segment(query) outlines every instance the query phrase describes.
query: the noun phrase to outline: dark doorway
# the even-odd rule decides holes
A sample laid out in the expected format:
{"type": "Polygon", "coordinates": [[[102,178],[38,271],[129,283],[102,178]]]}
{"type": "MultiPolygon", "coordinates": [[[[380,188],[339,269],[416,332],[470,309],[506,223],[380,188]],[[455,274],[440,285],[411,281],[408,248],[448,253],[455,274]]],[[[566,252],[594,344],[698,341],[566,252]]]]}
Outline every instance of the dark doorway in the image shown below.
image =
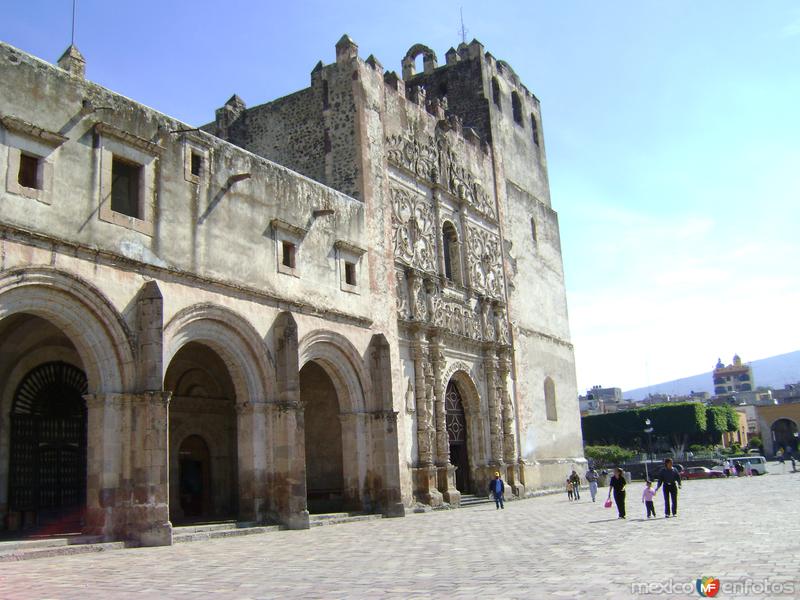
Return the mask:
{"type": "Polygon", "coordinates": [[[775,421],[772,426],[771,430],[773,441],[773,453],[777,453],[780,448],[785,451],[798,452],[798,428],[795,422],[786,418],[782,418],[775,421]]]}
{"type": "Polygon", "coordinates": [[[211,487],[210,453],[206,443],[199,435],[191,435],[184,440],[179,449],[179,470],[180,502],[184,517],[189,520],[194,520],[208,517],[210,504],[209,500],[211,487]]]}
{"type": "Polygon", "coordinates": [[[448,434],[450,461],[456,468],[455,476],[457,489],[463,493],[470,491],[470,472],[467,441],[467,425],[461,397],[457,386],[452,380],[447,386],[445,398],[446,426],[448,434]]]}
{"type": "Polygon", "coordinates": [[[86,429],[87,411],[83,397],[87,391],[87,378],[82,370],[63,362],[51,362],[39,366],[26,375],[16,390],[10,416],[10,457],[8,530],[38,530],[50,533],[75,532],[82,529],[86,495],[86,429]]]}
{"type": "Polygon", "coordinates": [[[314,362],[309,362],[300,370],[300,382],[301,400],[304,406],[307,503],[309,512],[314,513],[336,512],[344,510],[344,489],[342,431],[338,397],[332,381],[324,369],[314,362]]]}

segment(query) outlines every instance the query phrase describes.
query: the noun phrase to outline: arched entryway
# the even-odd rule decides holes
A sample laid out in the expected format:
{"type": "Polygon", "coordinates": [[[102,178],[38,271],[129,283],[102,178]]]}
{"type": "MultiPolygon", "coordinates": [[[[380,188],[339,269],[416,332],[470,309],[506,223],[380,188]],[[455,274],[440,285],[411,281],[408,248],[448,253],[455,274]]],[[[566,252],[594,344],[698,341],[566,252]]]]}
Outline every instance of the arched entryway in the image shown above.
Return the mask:
{"type": "Polygon", "coordinates": [[[180,504],[184,517],[191,519],[201,518],[211,512],[211,497],[212,481],[210,451],[204,439],[198,435],[190,435],[184,439],[179,448],[179,471],[178,475],[180,504]]]}
{"type": "Polygon", "coordinates": [[[81,531],[86,495],[86,458],[87,440],[86,433],[87,411],[83,396],[87,391],[87,377],[81,369],[61,361],[43,363],[27,373],[15,390],[10,415],[8,510],[10,529],[45,529],[51,532],[81,531]]]}
{"type": "Polygon", "coordinates": [[[223,359],[207,345],[197,342],[188,342],[176,353],[170,363],[165,376],[165,389],[173,392],[169,408],[170,434],[170,519],[174,522],[192,522],[234,518],[238,516],[237,427],[235,387],[223,359]]]}
{"type": "Polygon", "coordinates": [[[469,492],[471,487],[467,421],[462,398],[456,383],[451,380],[447,386],[445,396],[446,427],[448,436],[450,462],[455,468],[456,488],[463,493],[469,492]]]}
{"type": "Polygon", "coordinates": [[[786,418],[782,418],[775,421],[771,427],[771,432],[773,443],[773,453],[777,453],[778,449],[789,450],[797,453],[798,447],[798,426],[793,420],[786,418]]]}
{"type": "Polygon", "coordinates": [[[307,502],[309,512],[314,513],[342,511],[345,507],[343,450],[339,400],[333,381],[324,369],[313,360],[304,365],[300,371],[300,386],[301,400],[304,407],[307,502]]]}

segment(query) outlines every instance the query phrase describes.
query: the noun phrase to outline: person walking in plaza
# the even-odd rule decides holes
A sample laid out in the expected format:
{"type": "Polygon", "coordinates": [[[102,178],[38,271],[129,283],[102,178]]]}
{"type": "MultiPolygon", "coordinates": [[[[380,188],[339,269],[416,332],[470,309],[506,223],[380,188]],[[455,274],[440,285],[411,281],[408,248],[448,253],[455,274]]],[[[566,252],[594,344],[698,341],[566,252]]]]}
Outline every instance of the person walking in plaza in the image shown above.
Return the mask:
{"type": "Polygon", "coordinates": [[[504,509],[503,494],[504,496],[504,483],[502,480],[500,472],[495,472],[495,479],[490,481],[489,486],[490,491],[496,503],[496,509],[504,509]]]}
{"type": "Polygon", "coordinates": [[[616,468],[614,473],[609,481],[609,493],[608,498],[610,499],[613,491],[614,500],[618,511],[618,518],[622,519],[626,519],[625,502],[626,490],[625,492],[626,481],[623,472],[621,468],[616,468]]]}
{"type": "Polygon", "coordinates": [[[591,496],[592,502],[595,502],[597,493],[598,485],[598,480],[599,476],[594,468],[591,468],[585,476],[589,486],[589,491],[591,496]]]}
{"type": "Polygon", "coordinates": [[[663,486],[663,493],[665,509],[665,518],[677,517],[677,496],[678,490],[681,486],[681,480],[680,473],[674,468],[672,459],[667,458],[661,471],[658,478],[658,484],[655,491],[663,486]]]}
{"type": "Polygon", "coordinates": [[[647,480],[645,489],[643,490],[642,501],[645,504],[647,513],[646,515],[649,520],[651,517],[656,517],[656,514],[653,500],[655,496],[656,492],[652,487],[652,481],[647,480]]]}
{"type": "Polygon", "coordinates": [[[573,485],[573,492],[575,501],[580,500],[580,477],[574,469],[573,469],[571,474],[569,478],[573,485]]]}
{"type": "Polygon", "coordinates": [[[566,481],[566,489],[569,502],[573,500],[574,491],[573,493],[573,485],[569,477],[566,481]]]}

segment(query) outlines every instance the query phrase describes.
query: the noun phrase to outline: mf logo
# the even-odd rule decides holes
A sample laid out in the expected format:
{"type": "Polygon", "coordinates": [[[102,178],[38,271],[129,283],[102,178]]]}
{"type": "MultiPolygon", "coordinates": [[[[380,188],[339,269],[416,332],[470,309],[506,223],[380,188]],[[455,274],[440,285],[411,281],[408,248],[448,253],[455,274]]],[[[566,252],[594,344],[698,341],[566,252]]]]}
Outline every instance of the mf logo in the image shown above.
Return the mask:
{"type": "Polygon", "coordinates": [[[720,582],[718,578],[708,577],[703,577],[696,580],[696,587],[697,591],[701,597],[715,597],[720,590],[720,582]]]}

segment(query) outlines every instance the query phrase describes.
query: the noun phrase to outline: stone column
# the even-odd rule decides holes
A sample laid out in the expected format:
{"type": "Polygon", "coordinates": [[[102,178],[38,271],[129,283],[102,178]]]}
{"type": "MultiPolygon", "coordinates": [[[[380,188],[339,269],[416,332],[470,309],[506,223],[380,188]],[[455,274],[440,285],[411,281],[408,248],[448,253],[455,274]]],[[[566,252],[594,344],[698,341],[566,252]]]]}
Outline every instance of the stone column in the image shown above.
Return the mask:
{"type": "Polygon", "coordinates": [[[469,259],[469,229],[467,225],[468,221],[467,217],[468,213],[466,201],[462,200],[459,205],[460,218],[462,226],[463,244],[463,248],[465,251],[463,254],[464,267],[462,283],[467,289],[471,289],[472,285],[472,276],[469,259]]]}
{"type": "Polygon", "coordinates": [[[169,404],[171,393],[153,391],[130,396],[130,468],[132,488],[126,537],[135,540],[142,546],[172,545],[172,528],[169,518],[169,460],[168,456],[169,404]]]}
{"type": "Polygon", "coordinates": [[[309,514],[307,508],[304,409],[300,401],[298,338],[296,322],[289,312],[283,312],[278,317],[273,328],[276,352],[276,367],[278,399],[267,407],[270,425],[270,437],[273,454],[273,459],[269,475],[273,516],[291,529],[309,529],[309,514]]]}
{"type": "Polygon", "coordinates": [[[487,399],[489,414],[490,442],[490,465],[497,467],[501,466],[503,457],[502,446],[501,428],[499,410],[500,409],[497,397],[497,363],[492,351],[489,351],[484,359],[484,367],[486,375],[487,399]]]}
{"type": "Polygon", "coordinates": [[[391,350],[388,342],[383,334],[374,334],[370,342],[369,353],[370,376],[372,384],[372,406],[376,409],[370,421],[370,434],[373,451],[370,461],[371,465],[365,486],[369,490],[377,508],[386,516],[394,517],[405,516],[405,508],[402,502],[400,479],[399,452],[397,422],[397,413],[394,409],[391,364],[391,350]]]}
{"type": "Polygon", "coordinates": [[[127,450],[128,437],[123,435],[123,417],[122,410],[125,400],[123,394],[97,394],[84,396],[87,407],[87,479],[86,522],[84,532],[90,535],[102,536],[106,540],[114,540],[124,527],[125,517],[117,510],[122,501],[120,488],[123,463],[122,455],[123,449],[127,450]]]}
{"type": "Polygon", "coordinates": [[[446,383],[443,379],[445,367],[445,359],[441,342],[437,336],[430,340],[429,352],[430,370],[432,375],[431,382],[434,399],[435,432],[436,448],[436,457],[438,488],[442,493],[445,502],[459,507],[461,495],[455,484],[455,469],[449,460],[449,441],[446,422],[445,397],[446,383]]]}
{"type": "Polygon", "coordinates": [[[168,408],[170,392],[144,392],[139,394],[102,394],[85,396],[88,412],[86,533],[101,536],[105,539],[129,540],[144,546],[170,545],[172,541],[172,528],[169,519],[168,448],[168,408]]]}
{"type": "Polygon", "coordinates": [[[502,413],[503,447],[503,457],[507,467],[507,476],[508,482],[517,496],[524,496],[524,484],[521,480],[519,465],[517,458],[516,444],[514,430],[513,408],[508,387],[508,378],[510,374],[510,358],[508,350],[503,349],[498,352],[498,393],[501,401],[502,413]]]}
{"type": "Polygon", "coordinates": [[[237,420],[237,443],[239,502],[239,515],[241,520],[246,521],[262,522],[266,519],[268,510],[267,475],[267,403],[263,400],[253,400],[236,404],[237,420]]]}
{"type": "Polygon", "coordinates": [[[412,347],[412,353],[414,361],[415,391],[417,415],[418,467],[413,470],[416,478],[415,488],[417,497],[423,502],[435,506],[440,506],[443,501],[441,493],[437,490],[437,471],[434,464],[433,445],[434,440],[431,408],[428,401],[429,395],[426,368],[429,368],[428,353],[424,340],[424,333],[417,331],[412,347]]]}

